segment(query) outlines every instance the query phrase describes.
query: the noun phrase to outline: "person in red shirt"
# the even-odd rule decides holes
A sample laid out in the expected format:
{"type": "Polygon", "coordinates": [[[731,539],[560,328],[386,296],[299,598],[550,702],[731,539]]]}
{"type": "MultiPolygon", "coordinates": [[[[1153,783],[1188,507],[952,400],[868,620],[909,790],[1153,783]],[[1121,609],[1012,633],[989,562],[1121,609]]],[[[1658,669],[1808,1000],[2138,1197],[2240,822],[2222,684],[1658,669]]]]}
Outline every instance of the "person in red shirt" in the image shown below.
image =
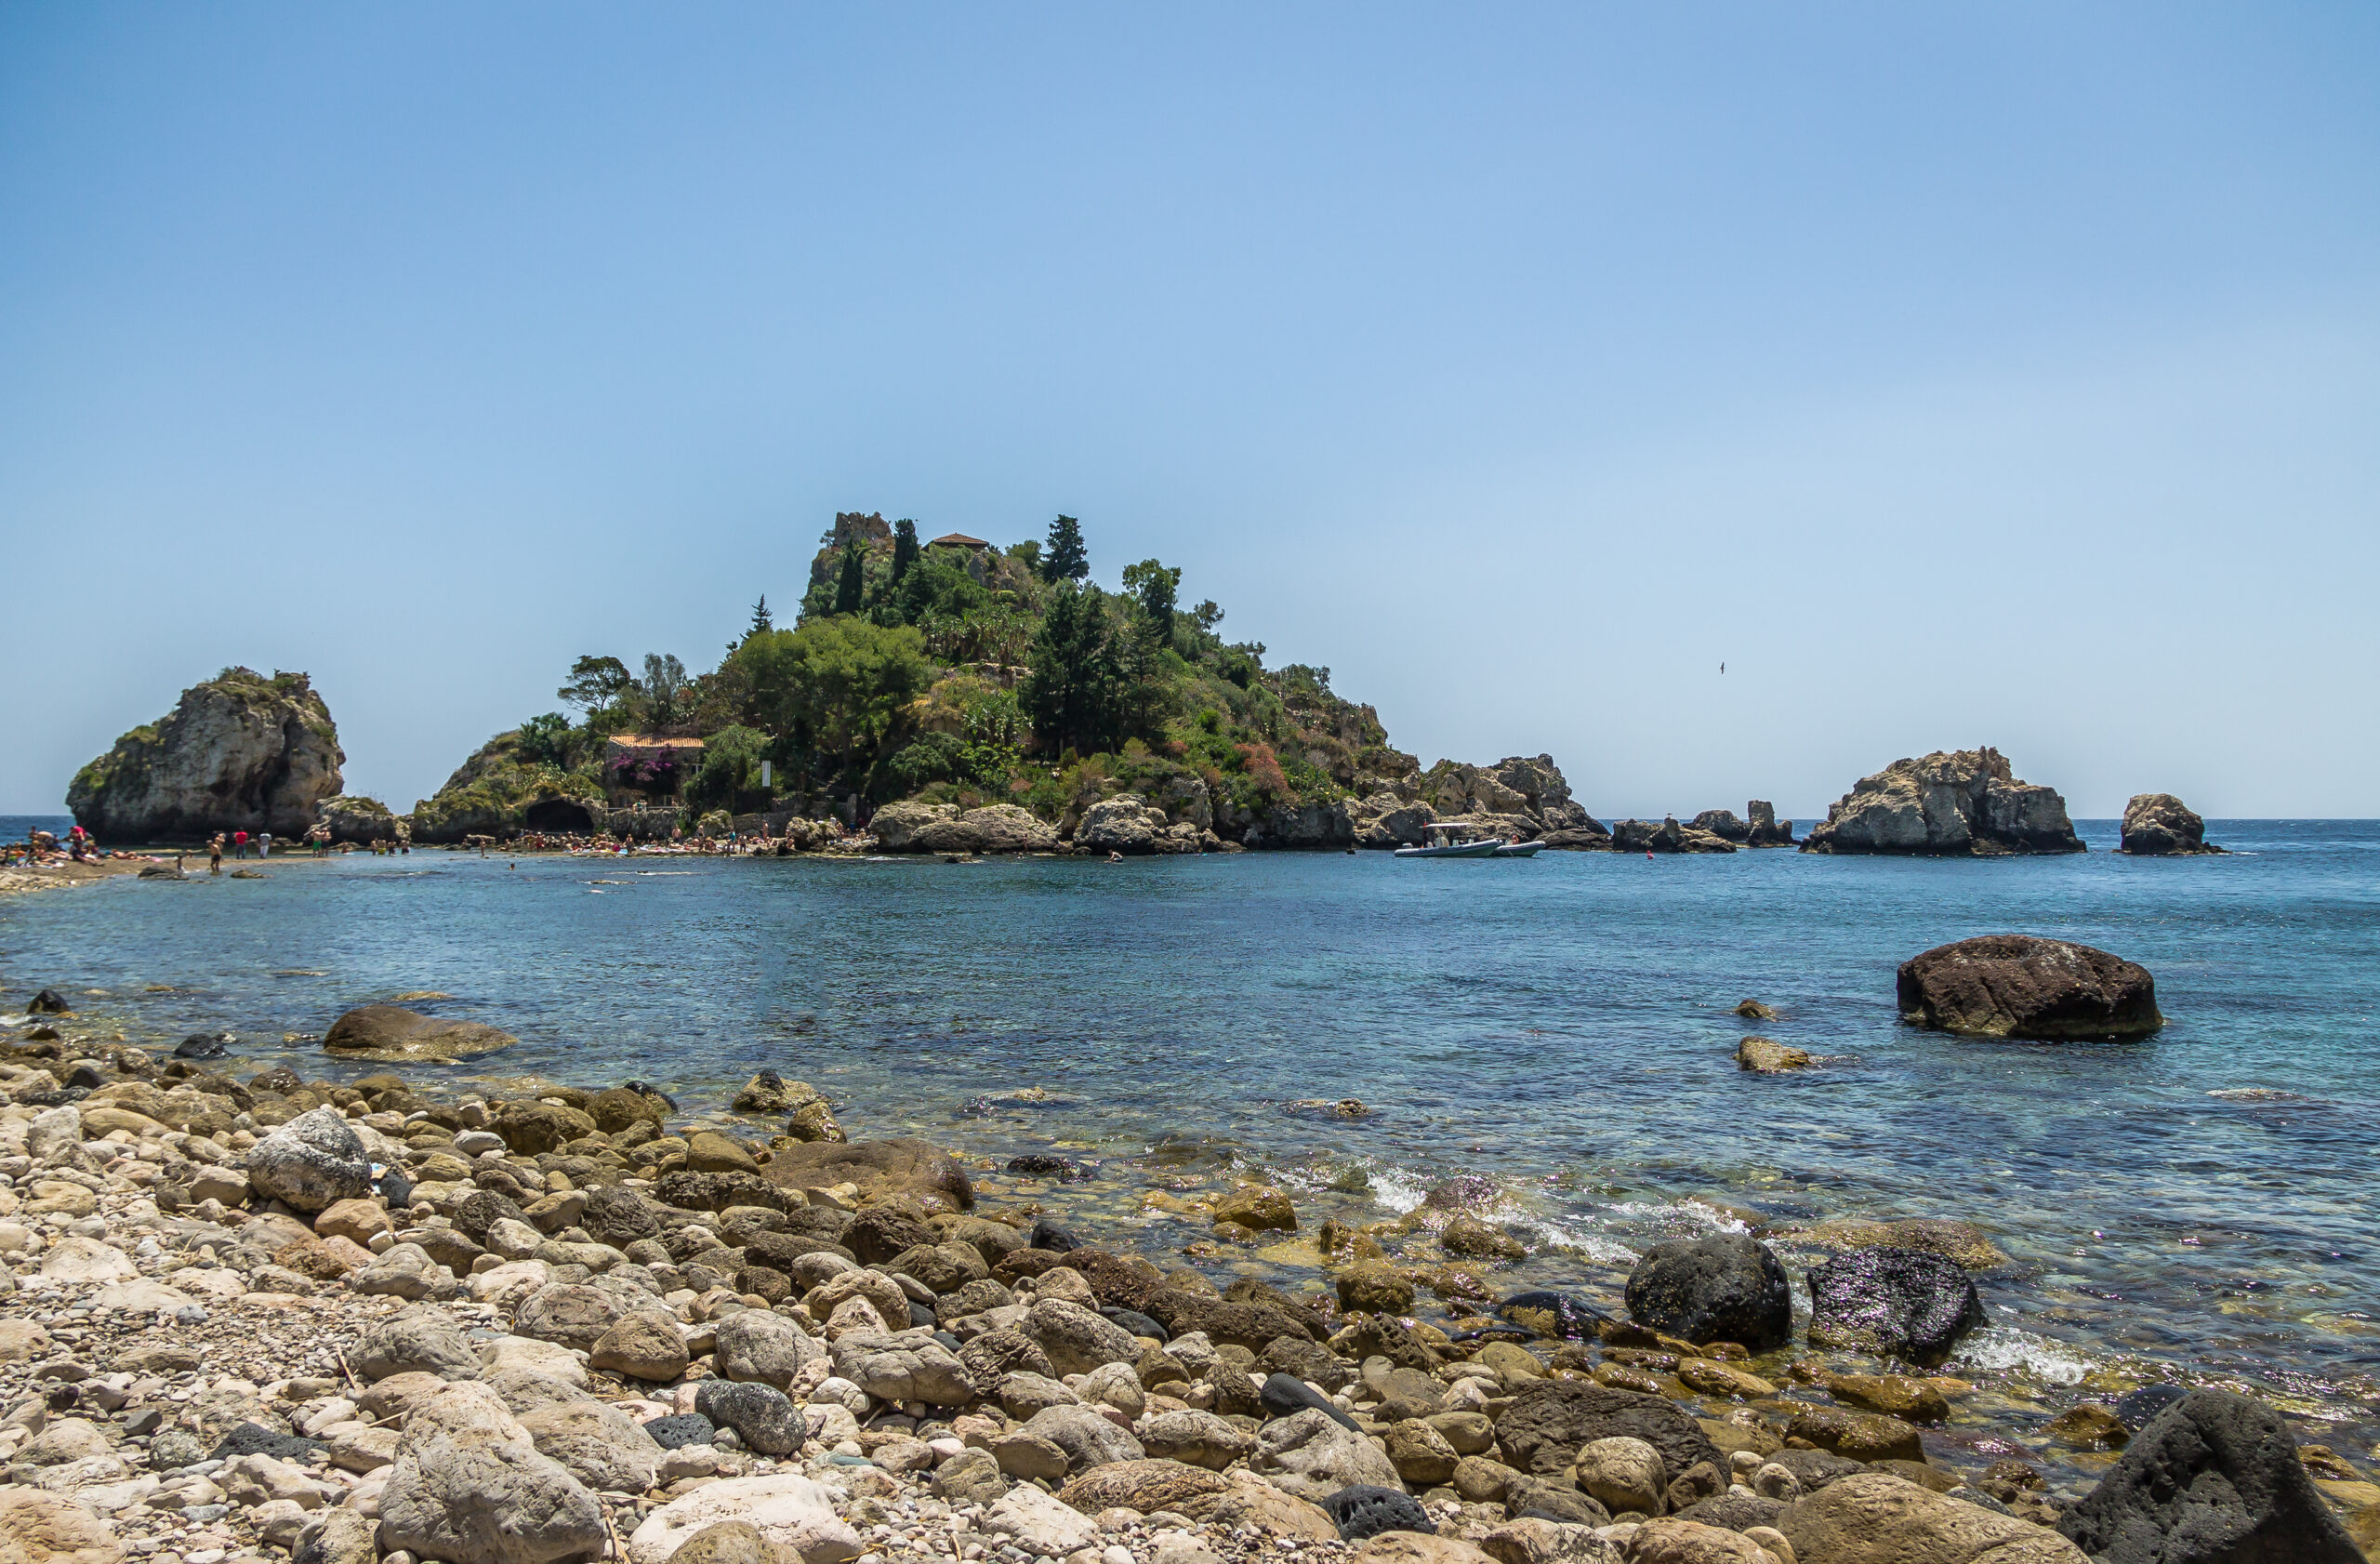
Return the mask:
{"type": "Polygon", "coordinates": [[[245,858],[247,853],[248,834],[244,829],[236,831],[233,835],[233,857],[238,858],[245,858]]]}

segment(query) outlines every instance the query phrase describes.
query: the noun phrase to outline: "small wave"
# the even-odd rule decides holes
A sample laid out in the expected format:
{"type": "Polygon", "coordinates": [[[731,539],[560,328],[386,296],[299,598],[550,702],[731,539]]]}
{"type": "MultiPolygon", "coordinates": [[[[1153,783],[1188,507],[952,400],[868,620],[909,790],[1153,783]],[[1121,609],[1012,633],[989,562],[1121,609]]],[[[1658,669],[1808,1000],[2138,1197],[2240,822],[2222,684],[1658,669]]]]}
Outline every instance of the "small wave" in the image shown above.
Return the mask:
{"type": "Polygon", "coordinates": [[[2210,1097],[2235,1102],[2295,1102],[2311,1100],[2298,1093],[2274,1088],[2258,1088],[2220,1089],[2211,1091],[2206,1093],[2210,1097]]]}
{"type": "Polygon", "coordinates": [[[1613,1215],[1634,1221],[1646,1222],[1665,1232],[1698,1229],[1719,1234],[1743,1235],[1751,1231],[1749,1225],[1728,1213],[1697,1200],[1673,1202],[1625,1201],[1610,1208],[1613,1215]]]}
{"type": "Polygon", "coordinates": [[[1422,1176],[1409,1170],[1370,1161],[1368,1166],[1372,1195],[1376,1202],[1399,1215],[1412,1212],[1421,1206],[1431,1186],[1422,1176]]]}
{"type": "Polygon", "coordinates": [[[1640,1256],[1637,1251],[1611,1237],[1591,1223],[1567,1218],[1549,1218],[1534,1223],[1554,1245],[1572,1251],[1595,1263],[1632,1266],[1640,1256]]]}
{"type": "Polygon", "coordinates": [[[2073,1347],[2013,1327],[1990,1325],[1965,1339],[1953,1361],[1989,1370],[2020,1371],[2045,1384],[2070,1385],[2080,1383],[2093,1365],[2073,1347]]]}

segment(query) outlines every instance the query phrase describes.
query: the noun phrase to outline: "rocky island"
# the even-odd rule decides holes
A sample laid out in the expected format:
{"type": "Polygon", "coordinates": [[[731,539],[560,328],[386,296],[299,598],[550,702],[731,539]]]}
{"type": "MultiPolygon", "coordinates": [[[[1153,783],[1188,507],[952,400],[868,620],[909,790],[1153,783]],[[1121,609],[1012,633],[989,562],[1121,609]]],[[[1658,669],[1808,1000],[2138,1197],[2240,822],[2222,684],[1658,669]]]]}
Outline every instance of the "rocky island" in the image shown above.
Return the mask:
{"type": "Polygon", "coordinates": [[[303,672],[261,675],[245,668],[231,668],[184,691],[170,715],[132,731],[74,775],[66,800],[78,823],[107,840],[142,842],[195,841],[224,831],[271,832],[294,843],[316,822],[319,807],[341,792],[343,757],[327,707],[303,672]]]}
{"type": "Polygon", "coordinates": [[[1861,779],[1809,833],[1801,849],[1807,853],[1975,856],[2085,851],[2055,789],[2015,780],[2009,762],[1995,749],[1985,748],[1900,760],[1882,772],[1861,779]]]}
{"type": "Polygon", "coordinates": [[[2129,801],[2122,818],[2120,852],[2137,856],[2176,856],[2220,854],[2226,850],[2204,841],[2204,820],[2171,793],[2137,794],[2129,801]]]}

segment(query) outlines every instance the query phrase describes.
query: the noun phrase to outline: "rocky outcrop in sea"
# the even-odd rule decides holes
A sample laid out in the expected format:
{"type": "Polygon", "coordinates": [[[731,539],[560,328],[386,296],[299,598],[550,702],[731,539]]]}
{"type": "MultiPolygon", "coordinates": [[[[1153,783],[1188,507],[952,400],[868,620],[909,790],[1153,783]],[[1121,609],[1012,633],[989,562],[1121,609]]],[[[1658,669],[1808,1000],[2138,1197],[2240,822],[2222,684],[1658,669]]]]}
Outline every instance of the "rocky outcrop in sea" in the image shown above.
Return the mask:
{"type": "Polygon", "coordinates": [[[220,831],[271,832],[294,843],[315,823],[319,805],[341,792],[343,757],[327,707],[304,673],[262,674],[233,667],[184,691],[170,715],[123,735],[109,752],[81,768],[69,788],[66,802],[79,823],[104,841],[165,842],[200,840],[220,831]]]}
{"type": "Polygon", "coordinates": [[[1801,850],[1811,853],[1964,855],[2084,852],[2061,796],[2053,789],[2015,779],[2008,761],[1993,749],[1982,749],[1899,760],[1882,772],[1861,779],[1808,834],[1801,850]]]}
{"type": "Polygon", "coordinates": [[[2129,801],[2122,818],[2120,852],[2134,855],[2185,855],[2223,854],[2225,849],[2204,842],[2204,820],[2176,797],[2163,793],[2136,795],[2129,801]]]}
{"type": "Polygon", "coordinates": [[[1897,980],[1897,1002],[1905,1022],[1971,1037],[2051,1040],[2134,1039],[2148,1036],[2163,1027],[2151,975],[2144,967],[2106,951],[2075,943],[2022,934],[1977,936],[1924,952],[1900,965],[1897,980]]]}

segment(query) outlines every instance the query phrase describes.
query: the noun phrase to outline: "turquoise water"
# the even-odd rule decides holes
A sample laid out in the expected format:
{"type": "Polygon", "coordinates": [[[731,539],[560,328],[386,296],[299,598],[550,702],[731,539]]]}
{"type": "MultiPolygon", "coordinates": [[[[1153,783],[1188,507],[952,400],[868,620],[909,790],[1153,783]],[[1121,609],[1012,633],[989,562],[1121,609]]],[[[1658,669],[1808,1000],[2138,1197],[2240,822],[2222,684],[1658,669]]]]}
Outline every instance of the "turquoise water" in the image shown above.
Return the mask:
{"type": "MultiPolygon", "coordinates": [[[[1487,1173],[1540,1252],[1503,1282],[1567,1287],[1611,1304],[1632,1254],[1659,1237],[1754,1222],[1799,1266],[1793,1228],[1837,1217],[1953,1216],[1982,1226],[2015,1263],[1982,1281],[1995,1324],[1957,1368],[1989,1385],[1978,1406],[2022,1424],[2095,1388],[2163,1375],[2240,1380],[2343,1425],[2339,1449],[2370,1446],[2380,1257],[2371,1217],[2380,954],[2380,824],[2238,821],[2209,828],[2234,856],[2140,862],[2111,854],[2113,822],[2083,822],[2087,856],[1976,862],[1831,858],[1776,852],[1664,859],[1550,853],[1532,861],[1406,863],[1380,855],[1000,862],[490,858],[443,852],[275,863],[263,881],[105,884],[0,901],[0,973],[15,1009],[31,987],[98,988],[86,1014],[139,1040],[228,1028],[253,1067],[298,1055],[310,1074],[341,1074],[284,1033],[318,1035],[342,1009],[411,989],[451,993],[420,1008],[491,1021],[523,1041],[480,1070],[536,1071],[585,1085],[640,1076],[667,1085],[691,1112],[718,1112],[748,1072],[766,1066],[826,1088],[853,1135],[919,1132],[990,1160],[1056,1146],[1101,1164],[1088,1185],[1025,1188],[1103,1239],[1178,1260],[1205,1227],[1139,1211],[1148,1188],[1197,1193],[1251,1172],[1295,1186],[1305,1218],[1393,1219],[1446,1177],[1487,1173]],[[1963,1042],[1897,1025],[1894,967],[1934,944],[2008,929],[2082,939],[2149,965],[2170,1026],[2145,1044],[1963,1042]],[[1781,1012],[1757,1030],[1825,1057],[1803,1076],[1758,1079],[1733,1066],[1743,996],[1781,1012]],[[1351,1096],[1372,1111],[1350,1122],[1289,1105],[1351,1096]]],[[[1317,1286],[1291,1246],[1201,1259],[1317,1286]]]]}

